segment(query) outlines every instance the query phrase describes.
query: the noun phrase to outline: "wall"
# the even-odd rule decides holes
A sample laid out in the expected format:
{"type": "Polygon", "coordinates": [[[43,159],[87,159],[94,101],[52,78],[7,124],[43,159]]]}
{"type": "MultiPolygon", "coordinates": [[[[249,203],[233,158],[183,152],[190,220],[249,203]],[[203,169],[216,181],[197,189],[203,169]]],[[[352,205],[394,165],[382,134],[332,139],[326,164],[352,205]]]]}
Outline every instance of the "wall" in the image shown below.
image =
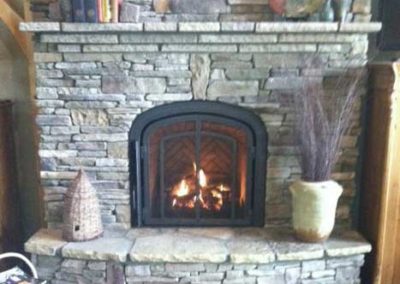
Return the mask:
{"type": "Polygon", "coordinates": [[[14,206],[20,206],[23,216],[22,222],[24,229],[24,239],[26,239],[41,226],[42,217],[41,210],[42,199],[39,195],[39,185],[37,161],[37,144],[35,140],[37,137],[33,123],[34,108],[31,99],[28,70],[28,64],[22,53],[4,25],[0,22],[0,99],[11,99],[14,103],[14,123],[17,157],[17,167],[18,183],[20,203],[14,206]]]}
{"type": "MultiPolygon", "coordinates": [[[[300,170],[296,159],[292,136],[293,112],[284,93],[293,94],[301,87],[304,78],[320,76],[322,71],[304,67],[304,60],[308,55],[318,54],[324,62],[328,72],[339,73],[349,66],[363,66],[368,44],[367,32],[375,30],[374,25],[360,24],[342,25],[339,31],[337,24],[268,24],[240,23],[221,24],[217,23],[191,24],[174,24],[146,24],[143,32],[143,24],[136,24],[115,26],[75,24],[63,24],[61,34],[57,22],[46,25],[37,24],[45,31],[37,33],[35,58],[37,71],[36,103],[40,110],[36,120],[41,130],[41,142],[40,147],[42,183],[45,191],[47,221],[51,227],[58,227],[62,219],[63,194],[80,167],[84,168],[89,174],[99,194],[104,222],[129,225],[130,217],[127,148],[127,134],[132,122],[138,114],[156,105],[175,101],[196,99],[217,100],[239,105],[254,111],[263,119],[270,137],[268,168],[266,211],[266,225],[289,224],[291,213],[290,198],[288,186],[294,179],[299,178],[300,170]]],[[[345,189],[337,210],[337,223],[342,226],[350,226],[350,210],[355,192],[354,179],[358,155],[357,142],[361,130],[359,118],[361,105],[359,101],[355,112],[353,128],[343,142],[343,154],[334,172],[333,178],[339,181],[345,189]]],[[[326,80],[328,89],[334,87],[330,83],[329,75],[326,80]]],[[[360,88],[360,94],[365,93],[365,88],[360,88]]]]}

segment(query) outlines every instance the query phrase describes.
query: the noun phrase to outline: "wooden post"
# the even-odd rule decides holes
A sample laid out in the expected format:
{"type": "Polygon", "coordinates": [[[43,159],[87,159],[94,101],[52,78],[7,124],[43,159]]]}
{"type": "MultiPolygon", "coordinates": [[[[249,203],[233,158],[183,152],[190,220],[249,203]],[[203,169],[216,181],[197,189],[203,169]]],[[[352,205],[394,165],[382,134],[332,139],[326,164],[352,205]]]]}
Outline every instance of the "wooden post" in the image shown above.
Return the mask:
{"type": "Polygon", "coordinates": [[[361,189],[360,224],[361,231],[373,245],[373,252],[367,257],[364,269],[365,283],[376,283],[383,284],[400,283],[400,246],[400,202],[400,63],[387,62],[387,63],[374,64],[370,65],[371,75],[371,89],[368,100],[369,104],[366,150],[363,166],[363,185],[361,189]]]}

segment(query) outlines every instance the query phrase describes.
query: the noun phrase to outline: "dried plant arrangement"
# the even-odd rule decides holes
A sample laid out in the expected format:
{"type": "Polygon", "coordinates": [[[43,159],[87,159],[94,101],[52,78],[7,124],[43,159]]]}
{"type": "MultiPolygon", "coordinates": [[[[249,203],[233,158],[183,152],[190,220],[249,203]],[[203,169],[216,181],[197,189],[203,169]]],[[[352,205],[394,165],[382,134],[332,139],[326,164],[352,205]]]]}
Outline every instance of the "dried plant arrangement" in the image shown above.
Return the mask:
{"type": "MultiPolygon", "coordinates": [[[[348,129],[353,118],[355,104],[359,98],[359,87],[365,71],[359,70],[347,69],[338,76],[316,77],[304,78],[298,91],[294,93],[293,108],[295,113],[294,134],[295,144],[298,150],[301,173],[301,179],[294,182],[290,187],[292,195],[292,220],[295,233],[298,239],[308,242],[318,242],[326,240],[330,235],[333,229],[335,221],[335,214],[338,200],[343,191],[343,187],[331,178],[331,173],[340,153],[341,142],[348,129]],[[323,84],[326,79],[331,84],[323,84]]],[[[318,59],[312,58],[307,63],[309,68],[316,70],[322,70],[318,59]]]]}
{"type": "MultiPolygon", "coordinates": [[[[360,82],[366,72],[361,69],[348,69],[340,75],[330,77],[329,80],[334,81],[333,88],[327,90],[324,86],[322,78],[309,77],[303,80],[302,86],[294,96],[293,102],[296,120],[294,127],[295,144],[298,149],[300,166],[302,171],[302,180],[312,182],[325,181],[329,180],[334,166],[340,154],[340,146],[344,136],[349,128],[355,103],[358,99],[360,82]]],[[[318,65],[310,68],[316,68],[319,64],[312,60],[311,65],[318,65]]]]}

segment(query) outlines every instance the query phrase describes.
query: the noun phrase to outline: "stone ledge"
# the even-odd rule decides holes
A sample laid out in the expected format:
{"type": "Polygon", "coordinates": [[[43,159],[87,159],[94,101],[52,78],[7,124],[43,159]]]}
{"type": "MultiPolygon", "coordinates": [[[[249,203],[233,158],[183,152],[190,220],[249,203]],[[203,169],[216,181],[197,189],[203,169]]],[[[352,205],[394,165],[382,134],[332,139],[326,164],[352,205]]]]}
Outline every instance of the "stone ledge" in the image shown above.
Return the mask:
{"type": "Polygon", "coordinates": [[[126,262],[129,256],[131,261],[138,263],[163,262],[186,263],[190,262],[195,263],[201,262],[218,263],[230,262],[234,264],[254,263],[265,264],[277,261],[287,261],[317,259],[325,256],[334,257],[340,257],[365,254],[371,251],[371,246],[356,231],[347,231],[333,234],[328,241],[318,244],[310,244],[296,241],[291,230],[284,228],[223,228],[175,229],[171,228],[165,229],[146,228],[126,230],[120,228],[106,231],[104,237],[92,241],[76,243],[68,243],[62,240],[60,231],[43,229],[36,233],[25,245],[26,252],[39,255],[59,256],[78,259],[126,262]]]}
{"type": "Polygon", "coordinates": [[[58,32],[67,33],[91,33],[114,32],[119,32],[123,33],[128,32],[134,33],[141,32],[159,32],[200,33],[231,32],[244,33],[331,33],[339,32],[354,33],[369,33],[378,32],[381,28],[381,23],[376,22],[366,23],[345,23],[341,24],[337,23],[309,22],[237,22],[183,22],[175,23],[169,22],[147,23],[115,23],[101,24],[79,23],[38,22],[24,22],[19,25],[20,31],[42,33],[58,32]]]}

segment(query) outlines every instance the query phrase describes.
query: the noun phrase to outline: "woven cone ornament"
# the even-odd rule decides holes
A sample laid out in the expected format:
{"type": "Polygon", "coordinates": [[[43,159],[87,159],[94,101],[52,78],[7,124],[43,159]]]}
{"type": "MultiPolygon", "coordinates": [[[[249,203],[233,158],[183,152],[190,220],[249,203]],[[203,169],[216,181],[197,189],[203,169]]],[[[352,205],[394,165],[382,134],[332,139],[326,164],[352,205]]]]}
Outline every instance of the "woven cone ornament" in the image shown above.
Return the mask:
{"type": "Polygon", "coordinates": [[[96,193],[86,174],[83,170],[80,170],[77,176],[72,183],[65,196],[64,203],[64,219],[63,236],[66,241],[85,241],[94,239],[102,235],[103,231],[99,203],[96,193]]]}

